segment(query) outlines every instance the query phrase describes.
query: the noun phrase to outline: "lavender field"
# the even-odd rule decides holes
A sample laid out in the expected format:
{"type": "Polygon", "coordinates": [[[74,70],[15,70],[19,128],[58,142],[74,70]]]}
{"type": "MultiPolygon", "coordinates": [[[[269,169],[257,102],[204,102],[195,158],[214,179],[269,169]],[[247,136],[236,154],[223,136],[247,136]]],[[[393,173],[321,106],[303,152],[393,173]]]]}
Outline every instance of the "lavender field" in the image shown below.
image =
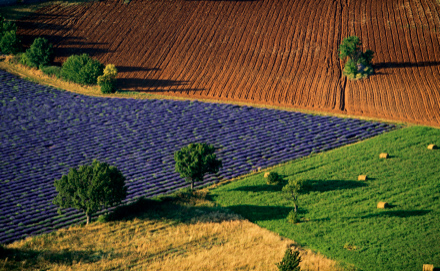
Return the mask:
{"type": "Polygon", "coordinates": [[[56,194],[53,181],[67,173],[69,168],[90,162],[94,159],[105,161],[118,167],[127,179],[128,193],[127,202],[142,196],[150,197],[174,191],[189,185],[174,170],[173,152],[192,142],[205,142],[218,148],[217,155],[223,162],[223,168],[214,176],[207,176],[205,184],[232,178],[251,172],[259,167],[264,168],[314,153],[325,151],[374,136],[394,128],[394,126],[381,123],[324,116],[309,115],[300,113],[232,105],[184,101],[117,99],[90,97],[62,91],[23,80],[0,70],[0,243],[7,243],[32,235],[50,231],[84,220],[84,214],[70,208],[58,216],[56,206],[51,203],[56,194]]]}

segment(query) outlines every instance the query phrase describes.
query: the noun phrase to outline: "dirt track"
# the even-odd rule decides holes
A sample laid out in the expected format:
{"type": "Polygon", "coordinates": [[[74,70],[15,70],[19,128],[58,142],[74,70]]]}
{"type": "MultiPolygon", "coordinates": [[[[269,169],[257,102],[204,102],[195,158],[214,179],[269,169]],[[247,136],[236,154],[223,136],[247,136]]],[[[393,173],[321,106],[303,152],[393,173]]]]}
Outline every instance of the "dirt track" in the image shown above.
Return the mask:
{"type": "Polygon", "coordinates": [[[377,0],[241,1],[149,1],[133,0],[128,4],[110,0],[69,7],[54,6],[41,9],[36,16],[26,18],[18,23],[20,35],[24,35],[24,41],[29,45],[32,39],[40,35],[47,37],[56,47],[56,60],[60,63],[71,54],[88,53],[105,63],[115,63],[119,70],[119,84],[121,88],[177,96],[258,103],[388,119],[435,126],[440,126],[440,6],[438,0],[377,0]],[[339,60],[337,49],[343,38],[350,35],[358,35],[364,43],[364,49],[372,49],[376,54],[373,62],[376,73],[368,79],[360,81],[347,81],[341,74],[342,64],[339,60]]]}

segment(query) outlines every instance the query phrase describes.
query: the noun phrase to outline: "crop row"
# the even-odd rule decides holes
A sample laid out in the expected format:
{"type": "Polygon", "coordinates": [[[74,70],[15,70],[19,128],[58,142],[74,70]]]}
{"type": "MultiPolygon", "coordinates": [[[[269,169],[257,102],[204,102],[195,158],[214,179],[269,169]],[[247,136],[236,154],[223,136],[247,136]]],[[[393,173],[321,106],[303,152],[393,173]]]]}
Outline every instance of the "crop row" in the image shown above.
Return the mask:
{"type": "Polygon", "coordinates": [[[0,70],[0,213],[0,242],[6,243],[34,234],[49,231],[76,222],[82,213],[70,209],[60,217],[51,201],[57,195],[53,183],[72,167],[91,162],[94,158],[118,166],[127,179],[128,193],[127,202],[142,196],[150,197],[174,191],[188,185],[174,170],[173,152],[192,142],[206,142],[217,147],[217,155],[223,162],[223,167],[218,174],[206,178],[204,184],[232,178],[248,173],[259,168],[265,168],[290,160],[355,142],[381,133],[394,127],[386,124],[352,119],[345,119],[328,116],[316,116],[293,112],[190,101],[111,99],[84,96],[40,85],[20,79],[0,70]]]}

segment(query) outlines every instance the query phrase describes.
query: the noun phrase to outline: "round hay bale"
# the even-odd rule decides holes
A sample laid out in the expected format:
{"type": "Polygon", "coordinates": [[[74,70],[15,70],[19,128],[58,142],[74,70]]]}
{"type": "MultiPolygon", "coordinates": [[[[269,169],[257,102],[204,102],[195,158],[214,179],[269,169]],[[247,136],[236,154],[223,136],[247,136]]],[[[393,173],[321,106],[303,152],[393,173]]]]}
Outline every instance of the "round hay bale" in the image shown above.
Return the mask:
{"type": "Polygon", "coordinates": [[[433,149],[437,149],[438,147],[434,144],[430,144],[429,146],[428,144],[428,149],[433,150],[433,149]]]}
{"type": "Polygon", "coordinates": [[[377,204],[377,208],[380,209],[382,209],[389,208],[389,204],[386,202],[380,202],[377,204]]]}
{"type": "Polygon", "coordinates": [[[389,157],[388,153],[381,153],[379,156],[379,158],[383,159],[387,159],[389,157]]]}
{"type": "Polygon", "coordinates": [[[359,175],[358,177],[358,181],[366,181],[367,179],[367,175],[359,175]]]}
{"type": "Polygon", "coordinates": [[[269,176],[270,172],[265,172],[264,174],[264,178],[267,178],[269,176]]]}
{"type": "Polygon", "coordinates": [[[423,271],[434,271],[434,265],[430,264],[423,264],[423,271]]]}

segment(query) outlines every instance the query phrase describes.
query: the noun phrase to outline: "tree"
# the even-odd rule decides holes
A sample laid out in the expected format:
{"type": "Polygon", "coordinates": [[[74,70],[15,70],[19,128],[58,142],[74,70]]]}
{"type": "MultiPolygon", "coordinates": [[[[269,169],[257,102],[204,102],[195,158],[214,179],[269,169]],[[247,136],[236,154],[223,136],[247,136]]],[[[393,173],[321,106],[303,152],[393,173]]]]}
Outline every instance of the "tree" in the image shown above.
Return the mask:
{"type": "Polygon", "coordinates": [[[288,248],[285,252],[284,256],[281,262],[276,264],[279,270],[280,271],[299,271],[301,270],[299,264],[301,262],[301,258],[298,251],[294,251],[290,248],[288,248]]]}
{"type": "Polygon", "coordinates": [[[14,54],[18,53],[21,49],[21,42],[19,39],[16,34],[16,26],[14,23],[7,21],[0,14],[0,51],[4,54],[14,54]]]}
{"type": "Polygon", "coordinates": [[[361,40],[356,36],[351,36],[344,38],[339,48],[339,58],[342,60],[348,59],[344,66],[344,74],[350,78],[354,79],[357,78],[357,74],[360,74],[361,78],[366,77],[373,72],[371,63],[374,53],[372,50],[367,50],[363,53],[361,49],[362,45],[361,40]]]}
{"type": "Polygon", "coordinates": [[[301,179],[290,179],[286,185],[282,188],[282,191],[293,198],[294,208],[294,212],[297,213],[298,205],[298,195],[306,191],[308,187],[308,185],[306,181],[301,179]]]}
{"type": "Polygon", "coordinates": [[[104,65],[97,60],[93,59],[86,53],[79,55],[73,55],[67,58],[67,60],[62,64],[61,75],[65,80],[74,82],[79,84],[88,85],[92,85],[97,84],[97,78],[101,75],[103,75],[104,65]]]}
{"type": "Polygon", "coordinates": [[[180,176],[186,179],[186,181],[191,182],[191,189],[194,189],[194,182],[199,182],[203,181],[205,173],[217,173],[222,166],[222,162],[216,158],[214,146],[203,143],[194,143],[182,148],[174,153],[175,167],[176,172],[180,173],[180,176]]]}
{"type": "Polygon", "coordinates": [[[78,168],[70,168],[68,174],[62,176],[60,180],[55,180],[54,184],[58,194],[53,201],[54,204],[59,206],[58,212],[61,214],[61,208],[67,208],[71,207],[84,212],[87,218],[87,224],[89,224],[91,216],[102,208],[119,205],[125,198],[127,193],[127,188],[125,185],[125,178],[122,174],[116,167],[94,160],[91,165],[83,165],[78,168]]]}
{"type": "Polygon", "coordinates": [[[46,38],[39,37],[34,40],[34,41],[28,50],[26,50],[25,55],[25,64],[31,67],[37,67],[35,68],[46,66],[52,61],[53,57],[53,47],[46,38]]]}

